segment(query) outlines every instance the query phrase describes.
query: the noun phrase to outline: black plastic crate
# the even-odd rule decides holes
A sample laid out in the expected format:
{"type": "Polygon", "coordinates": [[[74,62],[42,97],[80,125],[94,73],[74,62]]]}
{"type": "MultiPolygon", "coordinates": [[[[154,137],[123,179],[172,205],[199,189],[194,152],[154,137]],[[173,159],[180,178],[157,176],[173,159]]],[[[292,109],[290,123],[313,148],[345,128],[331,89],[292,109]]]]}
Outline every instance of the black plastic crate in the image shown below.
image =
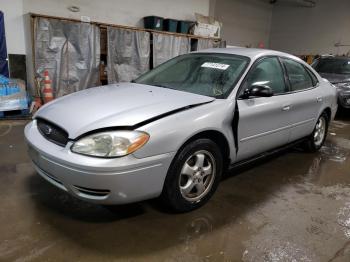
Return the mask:
{"type": "Polygon", "coordinates": [[[164,31],[173,32],[177,32],[178,21],[173,19],[164,19],[164,31]]]}
{"type": "Polygon", "coordinates": [[[188,21],[178,21],[177,28],[177,32],[179,33],[188,34],[189,32],[190,27],[194,24],[194,22],[188,21]]]}
{"type": "Polygon", "coordinates": [[[154,16],[146,16],[148,17],[144,17],[144,27],[147,29],[158,30],[162,31],[163,29],[163,19],[162,17],[154,16]]]}

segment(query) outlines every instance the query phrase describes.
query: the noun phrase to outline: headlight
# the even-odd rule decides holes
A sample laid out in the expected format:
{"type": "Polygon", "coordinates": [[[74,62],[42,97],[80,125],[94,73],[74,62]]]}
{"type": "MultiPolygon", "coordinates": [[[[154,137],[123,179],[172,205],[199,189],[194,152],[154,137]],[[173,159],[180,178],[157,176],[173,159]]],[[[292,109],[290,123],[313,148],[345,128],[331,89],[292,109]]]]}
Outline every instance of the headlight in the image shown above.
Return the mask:
{"type": "Polygon", "coordinates": [[[75,142],[71,148],[72,152],[73,152],[85,155],[110,158],[124,156],[134,152],[140,148],[148,141],[149,137],[148,133],[137,131],[110,131],[108,132],[103,132],[90,135],[82,138],[75,142]]]}

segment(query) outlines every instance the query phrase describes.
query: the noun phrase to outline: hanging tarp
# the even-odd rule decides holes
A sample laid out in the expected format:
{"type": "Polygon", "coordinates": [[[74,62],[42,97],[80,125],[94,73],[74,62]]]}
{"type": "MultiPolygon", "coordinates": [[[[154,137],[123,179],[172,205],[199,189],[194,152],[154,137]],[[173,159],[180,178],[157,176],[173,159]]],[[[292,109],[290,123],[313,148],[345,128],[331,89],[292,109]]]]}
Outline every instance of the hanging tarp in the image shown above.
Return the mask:
{"type": "Polygon", "coordinates": [[[190,39],[186,37],[180,37],[172,35],[153,33],[153,66],[155,67],[168,60],[179,55],[189,53],[190,51],[190,39]]]}
{"type": "Polygon", "coordinates": [[[87,23],[74,22],[55,19],[50,19],[37,17],[35,20],[35,40],[34,44],[35,50],[35,69],[36,77],[42,77],[45,70],[49,70],[49,75],[52,80],[52,85],[55,97],[59,97],[68,94],[91,87],[99,85],[100,46],[100,30],[98,26],[87,23]]]}
{"type": "Polygon", "coordinates": [[[107,29],[108,47],[108,58],[107,62],[108,74],[108,83],[128,82],[136,78],[150,69],[150,33],[142,31],[129,30],[112,27],[108,27],[107,29]]]}
{"type": "Polygon", "coordinates": [[[0,75],[2,75],[8,77],[9,77],[8,65],[7,56],[7,52],[6,41],[5,32],[4,19],[4,15],[2,11],[0,11],[0,75]]]}
{"type": "Polygon", "coordinates": [[[205,49],[214,48],[215,46],[215,44],[213,40],[211,39],[198,39],[197,47],[197,51],[205,49]]]}

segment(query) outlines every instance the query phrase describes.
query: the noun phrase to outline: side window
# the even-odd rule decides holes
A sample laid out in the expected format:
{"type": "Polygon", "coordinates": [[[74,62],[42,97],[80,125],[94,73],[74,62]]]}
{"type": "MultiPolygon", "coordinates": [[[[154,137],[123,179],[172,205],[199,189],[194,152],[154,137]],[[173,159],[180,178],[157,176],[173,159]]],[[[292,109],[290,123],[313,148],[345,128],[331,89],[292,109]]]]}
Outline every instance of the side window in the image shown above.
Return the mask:
{"type": "Polygon", "coordinates": [[[306,69],[307,71],[311,77],[313,85],[314,86],[316,86],[318,84],[318,80],[314,73],[310,71],[307,67],[306,69]]]}
{"type": "Polygon", "coordinates": [[[302,90],[307,89],[313,87],[313,82],[311,77],[304,67],[304,66],[299,63],[292,60],[283,58],[282,60],[286,68],[286,69],[291,86],[291,90],[294,91],[302,90]]]}
{"type": "Polygon", "coordinates": [[[274,94],[279,94],[287,92],[286,88],[283,71],[279,62],[276,57],[269,57],[265,58],[255,66],[249,74],[246,82],[245,87],[247,88],[254,85],[264,85],[269,86],[273,90],[274,94]]]}

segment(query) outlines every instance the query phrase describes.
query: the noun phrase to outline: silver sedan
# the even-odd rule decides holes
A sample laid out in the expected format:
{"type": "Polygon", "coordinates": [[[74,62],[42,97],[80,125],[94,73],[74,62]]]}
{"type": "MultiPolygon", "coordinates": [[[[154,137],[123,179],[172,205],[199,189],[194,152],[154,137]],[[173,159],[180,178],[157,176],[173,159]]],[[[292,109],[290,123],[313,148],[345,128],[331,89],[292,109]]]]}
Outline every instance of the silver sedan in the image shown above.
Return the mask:
{"type": "Polygon", "coordinates": [[[159,197],[169,206],[179,212],[189,211],[199,207],[209,200],[217,188],[223,173],[227,169],[265,155],[279,148],[301,142],[307,151],[319,151],[325,140],[328,126],[337,109],[336,90],[329,82],[321,78],[315,70],[301,60],[288,54],[274,51],[258,49],[234,48],[230,49],[212,49],[183,55],[172,59],[139,77],[131,83],[123,83],[88,89],[57,99],[41,108],[24,130],[29,147],[29,153],[35,168],[42,177],[56,186],[81,199],[106,205],[122,204],[159,197]]]}

